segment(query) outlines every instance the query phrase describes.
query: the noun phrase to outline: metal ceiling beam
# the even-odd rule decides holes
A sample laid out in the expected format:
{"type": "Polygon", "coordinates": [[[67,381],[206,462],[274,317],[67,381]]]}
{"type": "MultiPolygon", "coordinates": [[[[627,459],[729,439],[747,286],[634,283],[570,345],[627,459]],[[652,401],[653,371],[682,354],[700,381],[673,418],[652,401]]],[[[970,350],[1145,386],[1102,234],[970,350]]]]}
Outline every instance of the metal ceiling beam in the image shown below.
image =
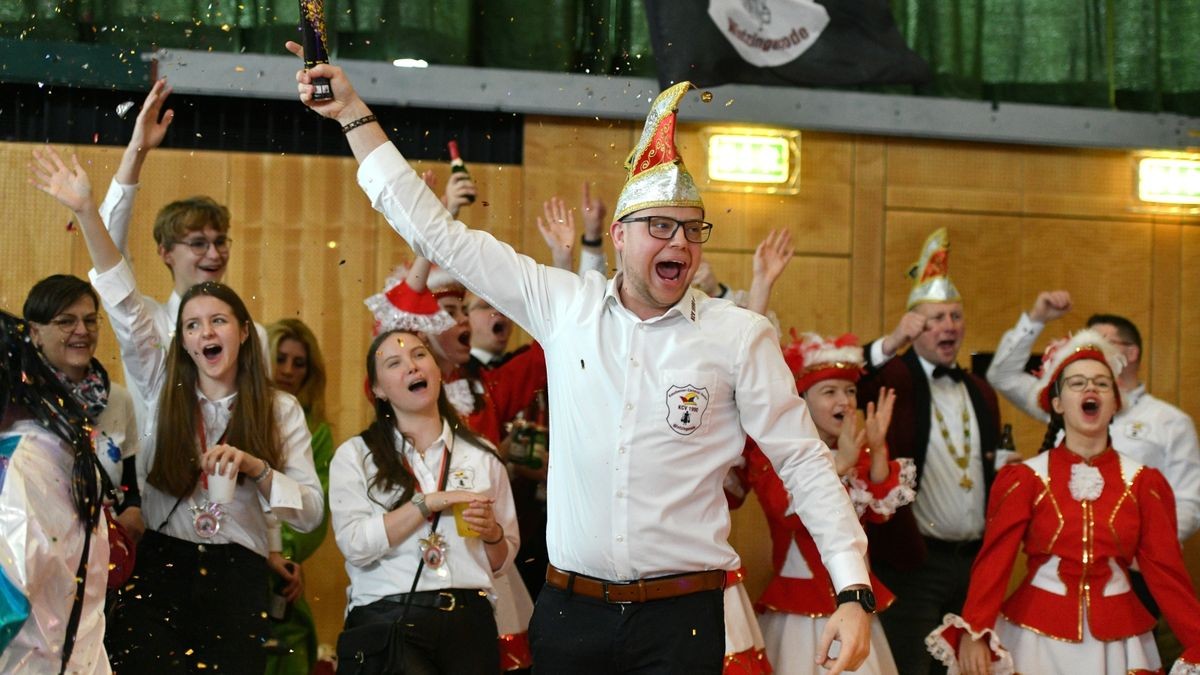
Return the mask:
{"type": "MultiPolygon", "coordinates": [[[[712,102],[704,103],[699,95],[690,95],[683,106],[684,121],[762,124],[796,129],[998,143],[1078,147],[1181,150],[1200,146],[1200,117],[1040,105],[998,103],[938,98],[742,85],[712,87],[712,102]]],[[[339,62],[365,101],[391,105],[609,119],[642,120],[659,88],[654,79],[449,66],[399,68],[387,63],[346,60],[339,62]]],[[[157,61],[157,74],[168,76],[176,91],[197,94],[270,98],[295,98],[294,74],[299,60],[289,56],[271,56],[174,50],[143,56],[157,61]]]]}

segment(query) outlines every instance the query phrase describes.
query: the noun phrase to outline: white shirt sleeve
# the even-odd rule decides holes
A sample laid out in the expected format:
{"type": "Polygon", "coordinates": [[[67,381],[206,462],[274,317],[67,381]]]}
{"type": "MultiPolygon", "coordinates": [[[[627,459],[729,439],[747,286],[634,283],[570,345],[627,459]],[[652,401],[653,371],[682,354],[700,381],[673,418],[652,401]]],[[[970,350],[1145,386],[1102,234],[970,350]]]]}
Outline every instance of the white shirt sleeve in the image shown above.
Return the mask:
{"type": "Polygon", "coordinates": [[[1197,433],[1192,418],[1177,409],[1177,414],[1167,421],[1166,466],[1163,467],[1163,473],[1175,493],[1178,531],[1178,537],[1181,542],[1186,540],[1200,528],[1200,444],[1197,439],[1197,433]]]}
{"type": "Polygon", "coordinates": [[[520,545],[519,526],[508,474],[504,464],[498,460],[488,462],[489,481],[493,491],[491,495],[494,501],[493,514],[498,524],[503,528],[504,538],[507,543],[507,551],[505,560],[501,567],[493,572],[493,576],[497,576],[506,572],[510,571],[520,545]]]}
{"type": "Polygon", "coordinates": [[[883,347],[883,339],[876,339],[869,345],[868,356],[870,365],[874,368],[878,369],[888,362],[895,355],[889,356],[884,354],[883,347]]]}
{"type": "Polygon", "coordinates": [[[152,414],[156,408],[159,394],[166,377],[166,364],[168,344],[162,344],[150,309],[137,289],[132,270],[124,258],[117,265],[101,274],[94,269],[89,271],[90,280],[100,296],[118,341],[121,358],[135,386],[147,403],[152,414]]]}
{"type": "Polygon", "coordinates": [[[311,438],[301,406],[291,394],[276,393],[275,416],[283,452],[284,464],[282,471],[275,471],[272,478],[268,505],[271,511],[280,521],[285,522],[301,532],[310,532],[321,524],[324,516],[324,500],[320,482],[313,461],[311,447],[311,438]]]}
{"type": "Polygon", "coordinates": [[[869,585],[866,561],[867,540],[848,495],[836,473],[831,453],[823,443],[802,399],[797,394],[794,381],[784,360],[772,328],[766,319],[759,317],[745,334],[747,339],[736,352],[745,356],[735,367],[736,401],[742,426],[769,459],[788,490],[793,508],[813,536],[836,591],[857,584],[869,585]]]}
{"type": "Polygon", "coordinates": [[[608,273],[608,267],[606,254],[603,247],[596,249],[593,247],[581,246],[578,268],[578,275],[582,276],[589,271],[595,271],[607,279],[608,273]],[[594,252],[596,250],[600,251],[598,253],[594,252]]]}
{"type": "Polygon", "coordinates": [[[468,229],[462,222],[453,220],[440,200],[411,168],[391,142],[376,148],[361,164],[357,179],[375,209],[383,214],[396,232],[410,244],[416,254],[430,259],[503,314],[525,329],[536,341],[545,342],[553,334],[560,313],[581,296],[582,278],[571,272],[541,265],[485,232],[468,229]]]}
{"type": "Polygon", "coordinates": [[[329,469],[329,493],[331,520],[337,545],[348,563],[358,567],[367,567],[390,552],[383,513],[375,513],[369,494],[369,481],[366,472],[366,448],[360,438],[356,436],[342,444],[336,452],[329,469]]]}
{"type": "Polygon", "coordinates": [[[115,244],[125,258],[130,259],[127,244],[132,211],[139,185],[121,185],[114,179],[110,184],[109,188],[104,200],[99,207],[99,214],[115,244]]]}
{"type": "Polygon", "coordinates": [[[994,388],[1014,405],[1028,415],[1044,423],[1049,421],[1049,417],[1037,404],[1037,378],[1024,370],[1036,340],[1044,328],[1044,324],[1031,319],[1023,312],[1016,326],[1005,333],[997,347],[986,375],[988,381],[994,388]]]}

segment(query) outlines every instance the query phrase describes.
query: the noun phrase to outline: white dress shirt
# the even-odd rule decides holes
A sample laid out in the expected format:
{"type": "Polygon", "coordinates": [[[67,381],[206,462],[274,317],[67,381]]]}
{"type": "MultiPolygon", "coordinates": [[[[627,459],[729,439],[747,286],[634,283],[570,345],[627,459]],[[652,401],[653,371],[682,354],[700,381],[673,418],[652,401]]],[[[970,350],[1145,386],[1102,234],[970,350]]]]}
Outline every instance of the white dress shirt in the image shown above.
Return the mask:
{"type": "Polygon", "coordinates": [[[132,397],[128,390],[120,384],[113,382],[110,386],[106,405],[96,422],[97,437],[95,438],[96,452],[102,466],[114,487],[120,487],[123,469],[123,460],[136,455],[139,447],[139,432],[132,397]]]}
{"type": "MultiPolygon", "coordinates": [[[[29,616],[0,656],[0,673],[54,674],[59,672],[65,631],[77,587],[76,574],[82,552],[85,533],[75,510],[72,488],[73,451],[57,436],[31,420],[22,420],[0,433],[0,457],[12,457],[8,462],[0,462],[0,566],[9,588],[23,595],[30,604],[29,616]]],[[[104,610],[109,558],[108,531],[103,516],[91,536],[82,610],[67,673],[97,675],[111,673],[103,641],[105,625],[104,610]]]]}
{"type": "MultiPolygon", "coordinates": [[[[323,496],[311,454],[311,439],[302,408],[291,394],[274,391],[274,416],[282,449],[283,469],[274,472],[271,482],[270,497],[264,500],[252,480],[242,480],[236,488],[234,501],[221,507],[224,513],[218,534],[204,540],[195,533],[190,506],[204,504],[205,492],[200,484],[175,508],[178,499],[145,481],[154,460],[157,441],[155,430],[159,396],[166,381],[167,354],[155,325],[156,317],[136,288],[132,272],[123,259],[118,265],[103,273],[90,270],[90,278],[101,298],[119,342],[126,366],[132,377],[131,384],[144,393],[149,404],[147,422],[141,426],[149,431],[142,443],[137,462],[143,514],[147,527],[186,541],[217,544],[237,543],[266,557],[268,550],[267,526],[263,510],[269,507],[282,520],[302,532],[312,531],[323,519],[323,496]]],[[[205,437],[213,446],[223,434],[229,421],[232,396],[213,402],[197,391],[205,429],[205,437]]]]}
{"type": "MultiPolygon", "coordinates": [[[[359,435],[340,445],[330,466],[329,480],[331,517],[336,541],[346,561],[345,567],[350,580],[347,611],[391,595],[409,593],[422,554],[419,541],[429,536],[430,524],[422,524],[408,539],[390,547],[383,518],[400,494],[399,488],[383,493],[370,486],[378,472],[368,447],[359,435]]],[[[493,577],[509,569],[519,547],[519,528],[506,468],[493,453],[454,435],[444,422],[442,435],[422,455],[396,431],[394,441],[412,468],[422,493],[438,492],[443,457],[449,443],[450,461],[446,490],[459,489],[486,494],[495,500],[492,510],[509,546],[506,560],[498,572],[493,573],[481,537],[460,537],[451,508],[443,511],[436,532],[446,539],[445,561],[439,570],[424,567],[416,590],[485,589],[494,600],[493,577]]]]}
{"type": "Polygon", "coordinates": [[[922,474],[913,507],[918,528],[924,535],[947,541],[969,541],[982,539],[985,522],[985,485],[981,453],[979,424],[965,384],[946,377],[936,378],[931,375],[935,365],[917,356],[928,381],[931,396],[930,433],[922,474]],[[952,443],[960,455],[964,450],[964,410],[970,427],[969,460],[966,474],[971,482],[971,489],[962,489],[964,471],[956,462],[942,434],[935,410],[940,410],[952,443]]]}
{"type": "MultiPolygon", "coordinates": [[[[1179,540],[1186,540],[1200,528],[1200,445],[1192,418],[1178,408],[1147,393],[1145,385],[1140,383],[1134,390],[1121,391],[1122,407],[1115,415],[1110,426],[1111,442],[1118,452],[1142,464],[1160,470],[1175,493],[1179,540]]],[[[1048,423],[1049,417],[1037,404],[1037,378],[1023,369],[1044,324],[1031,319],[1023,312],[1016,326],[1004,334],[997,348],[987,375],[989,382],[1014,405],[1036,419],[1048,423]]]]}
{"type": "Polygon", "coordinates": [[[794,507],[814,536],[836,588],[868,583],[865,536],[787,367],[768,320],[692,289],[664,315],[643,321],[622,305],[617,294],[620,272],[611,283],[593,272],[583,276],[540,265],[484,232],[470,230],[452,218],[391,143],[385,143],[363,160],[357,178],[373,204],[417,253],[432,260],[536,338],[547,352],[549,406],[553,413],[550,435],[547,542],[550,561],[557,567],[602,579],[627,581],[684,572],[737,569],[741,562],[728,541],[730,516],[721,485],[727,472],[739,459],[747,433],[757,441],[791,492],[794,507]]]}
{"type": "MultiPolygon", "coordinates": [[[[130,260],[127,248],[129,225],[138,185],[121,185],[113,179],[105,198],[99,208],[100,215],[114,242],[125,258],[130,260]]],[[[158,341],[164,351],[173,337],[182,297],[174,289],[165,302],[161,303],[148,296],[142,296],[156,332],[158,341]]],[[[133,353],[127,353],[123,344],[120,353],[125,380],[133,400],[134,410],[143,438],[149,435],[152,421],[148,412],[150,404],[143,392],[136,386],[127,365],[133,353]]],[[[265,363],[269,374],[274,365],[265,328],[256,321],[255,328],[263,354],[265,363]]]]}

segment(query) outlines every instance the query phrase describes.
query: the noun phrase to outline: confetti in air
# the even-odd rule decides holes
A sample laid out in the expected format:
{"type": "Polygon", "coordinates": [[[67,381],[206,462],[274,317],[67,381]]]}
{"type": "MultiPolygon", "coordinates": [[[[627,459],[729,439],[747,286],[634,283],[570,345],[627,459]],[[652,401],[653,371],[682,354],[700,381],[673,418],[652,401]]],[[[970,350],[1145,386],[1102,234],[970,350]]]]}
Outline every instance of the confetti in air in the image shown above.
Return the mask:
{"type": "Polygon", "coordinates": [[[135,105],[135,101],[129,100],[116,105],[116,112],[119,118],[124,119],[133,108],[135,105]]]}

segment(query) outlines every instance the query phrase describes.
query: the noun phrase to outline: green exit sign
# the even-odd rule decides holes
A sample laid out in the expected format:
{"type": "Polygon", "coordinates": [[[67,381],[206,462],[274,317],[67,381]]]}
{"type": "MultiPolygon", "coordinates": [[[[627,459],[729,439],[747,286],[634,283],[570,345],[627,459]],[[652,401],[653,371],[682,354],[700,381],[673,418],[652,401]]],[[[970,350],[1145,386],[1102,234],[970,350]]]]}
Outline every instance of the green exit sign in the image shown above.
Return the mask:
{"type": "Polygon", "coordinates": [[[1139,199],[1146,202],[1181,204],[1200,204],[1200,160],[1170,158],[1148,157],[1140,160],[1138,167],[1138,191],[1139,199]]]}
{"type": "Polygon", "coordinates": [[[789,182],[791,175],[791,140],[786,137],[754,135],[714,134],[708,137],[708,175],[711,180],[740,183],[777,185],[789,182]]]}

